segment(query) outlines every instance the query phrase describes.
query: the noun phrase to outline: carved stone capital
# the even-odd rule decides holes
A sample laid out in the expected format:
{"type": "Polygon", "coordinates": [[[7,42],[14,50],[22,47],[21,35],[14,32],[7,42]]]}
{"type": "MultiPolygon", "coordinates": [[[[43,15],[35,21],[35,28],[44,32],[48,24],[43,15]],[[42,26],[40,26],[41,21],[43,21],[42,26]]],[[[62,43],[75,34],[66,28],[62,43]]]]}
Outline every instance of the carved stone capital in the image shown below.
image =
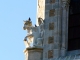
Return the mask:
{"type": "Polygon", "coordinates": [[[62,0],[62,8],[68,8],[69,6],[70,0],[62,0]]]}

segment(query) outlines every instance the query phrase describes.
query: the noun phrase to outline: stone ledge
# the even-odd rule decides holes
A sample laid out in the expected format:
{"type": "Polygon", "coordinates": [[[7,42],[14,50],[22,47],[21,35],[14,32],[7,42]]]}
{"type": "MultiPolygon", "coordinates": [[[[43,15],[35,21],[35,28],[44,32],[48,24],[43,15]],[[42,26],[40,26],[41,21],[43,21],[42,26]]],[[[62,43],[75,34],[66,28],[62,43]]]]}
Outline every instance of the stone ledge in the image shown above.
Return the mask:
{"type": "Polygon", "coordinates": [[[31,47],[27,48],[23,51],[24,53],[29,50],[29,51],[32,50],[43,50],[43,48],[41,47],[31,47]]]}
{"type": "Polygon", "coordinates": [[[26,48],[26,50],[43,50],[43,48],[37,47],[28,47],[30,48],[26,48]]]}

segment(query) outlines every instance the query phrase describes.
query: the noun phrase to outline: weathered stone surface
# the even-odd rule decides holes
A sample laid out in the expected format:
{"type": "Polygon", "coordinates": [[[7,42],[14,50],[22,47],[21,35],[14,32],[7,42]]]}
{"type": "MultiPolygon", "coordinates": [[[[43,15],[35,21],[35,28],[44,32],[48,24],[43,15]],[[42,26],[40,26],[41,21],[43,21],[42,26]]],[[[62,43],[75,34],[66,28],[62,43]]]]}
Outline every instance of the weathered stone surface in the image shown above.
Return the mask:
{"type": "Polygon", "coordinates": [[[56,49],[52,50],[54,51],[54,58],[58,58],[60,55],[60,49],[56,49]]]}
{"type": "Polygon", "coordinates": [[[66,54],[66,49],[61,49],[61,56],[65,56],[66,54]]]}
{"type": "Polygon", "coordinates": [[[52,6],[53,5],[49,4],[45,6],[46,11],[47,10],[51,10],[52,8],[52,6]]]}
{"type": "MultiPolygon", "coordinates": [[[[37,12],[37,18],[39,18],[39,17],[43,19],[44,21],[44,14],[45,10],[44,12],[45,8],[45,3],[44,5],[45,1],[46,0],[38,0],[38,4],[37,8],[38,12],[37,10],[38,14],[37,12]]],[[[38,19],[37,21],[37,26],[38,24],[38,19]]]]}
{"type": "Polygon", "coordinates": [[[47,0],[45,1],[48,5],[48,3],[52,3],[51,4],[56,2],[56,0],[47,0]]]}
{"type": "Polygon", "coordinates": [[[45,9],[48,10],[59,8],[58,3],[59,2],[56,2],[52,4],[47,4],[45,5],[45,9]]]}
{"type": "Polygon", "coordinates": [[[59,43],[54,43],[54,49],[59,49],[60,45],[59,47],[59,43]]]}
{"type": "Polygon", "coordinates": [[[43,49],[41,48],[27,48],[25,52],[24,51],[26,59],[24,60],[42,60],[42,55],[43,49]]]}

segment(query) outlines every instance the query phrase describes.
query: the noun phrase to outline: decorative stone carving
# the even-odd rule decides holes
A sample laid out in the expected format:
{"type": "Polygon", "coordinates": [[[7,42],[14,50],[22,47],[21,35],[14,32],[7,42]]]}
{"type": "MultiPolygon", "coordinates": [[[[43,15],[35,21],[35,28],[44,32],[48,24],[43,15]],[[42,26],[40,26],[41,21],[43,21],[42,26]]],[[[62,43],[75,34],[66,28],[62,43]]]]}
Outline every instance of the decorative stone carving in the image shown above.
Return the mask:
{"type": "Polygon", "coordinates": [[[63,5],[61,6],[64,8],[68,8],[69,6],[70,0],[62,0],[63,5]]]}
{"type": "Polygon", "coordinates": [[[24,43],[26,47],[27,49],[27,47],[31,47],[31,45],[30,45],[32,41],[31,38],[33,37],[27,37],[27,35],[24,39],[24,43]]]}
{"type": "Polygon", "coordinates": [[[39,24],[39,28],[40,38],[37,39],[38,43],[37,41],[37,44],[42,46],[41,42],[42,43],[43,43],[43,39],[44,31],[44,23],[42,18],[39,18],[38,22],[39,24]]]}
{"type": "Polygon", "coordinates": [[[49,23],[49,30],[54,30],[54,23],[49,23]]]}
{"type": "Polygon", "coordinates": [[[48,41],[49,44],[53,43],[54,39],[54,37],[50,37],[49,36],[48,41]]]}
{"type": "Polygon", "coordinates": [[[32,26],[32,23],[30,19],[26,20],[28,21],[24,21],[24,25],[23,29],[28,31],[28,33],[24,40],[26,43],[25,42],[26,46],[30,47],[31,47],[30,45],[32,44],[32,47],[39,46],[42,46],[43,37],[44,27],[44,23],[42,22],[41,21],[40,26],[35,26],[37,27],[32,26]],[[28,46],[28,45],[29,45],[29,46],[28,46]]]}
{"type": "Polygon", "coordinates": [[[43,19],[39,17],[38,19],[38,23],[39,25],[43,23],[43,19]]]}
{"type": "Polygon", "coordinates": [[[31,32],[32,23],[30,17],[28,20],[24,21],[24,25],[23,29],[28,31],[29,35],[31,32]]]}
{"type": "Polygon", "coordinates": [[[30,45],[27,41],[25,37],[24,39],[24,43],[26,47],[30,47],[30,45]]]}
{"type": "Polygon", "coordinates": [[[37,46],[40,46],[38,47],[42,46],[43,40],[43,38],[37,38],[37,46]]]}
{"type": "Polygon", "coordinates": [[[48,58],[50,58],[48,59],[53,58],[53,50],[49,50],[48,53],[48,58]]]}
{"type": "Polygon", "coordinates": [[[24,24],[30,26],[32,26],[32,23],[30,18],[26,21],[24,21],[24,24]]]}
{"type": "Polygon", "coordinates": [[[55,13],[55,9],[53,9],[49,11],[49,17],[56,15],[53,13],[55,13]]]}

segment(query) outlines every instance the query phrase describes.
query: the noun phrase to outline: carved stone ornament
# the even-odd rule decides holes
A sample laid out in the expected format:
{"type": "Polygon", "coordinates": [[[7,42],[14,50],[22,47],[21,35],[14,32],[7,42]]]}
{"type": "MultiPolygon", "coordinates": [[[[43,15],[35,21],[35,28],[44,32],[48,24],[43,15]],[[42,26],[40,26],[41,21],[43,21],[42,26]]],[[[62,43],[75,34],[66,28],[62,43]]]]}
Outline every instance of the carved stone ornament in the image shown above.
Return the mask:
{"type": "Polygon", "coordinates": [[[24,21],[24,27],[23,25],[24,30],[25,30],[29,31],[27,33],[27,35],[24,39],[24,41],[26,48],[31,47],[37,47],[35,46],[39,47],[38,46],[42,47],[43,36],[44,30],[43,32],[44,29],[43,24],[44,26],[43,21],[43,19],[39,18],[39,22],[40,26],[32,26],[32,23],[30,18],[26,21],[24,21]],[[30,45],[31,45],[31,46],[30,47],[30,45]]]}
{"type": "Polygon", "coordinates": [[[70,3],[70,0],[62,0],[62,4],[63,2],[62,7],[64,8],[68,8],[70,3]]]}
{"type": "Polygon", "coordinates": [[[26,47],[26,48],[31,47],[30,45],[31,41],[27,39],[27,35],[24,39],[24,43],[26,47]]]}
{"type": "Polygon", "coordinates": [[[24,21],[24,25],[32,26],[32,23],[29,17],[29,20],[24,21]]]}
{"type": "Polygon", "coordinates": [[[49,23],[49,30],[54,30],[54,23],[49,23]]]}
{"type": "Polygon", "coordinates": [[[39,25],[43,23],[43,19],[39,17],[38,19],[38,23],[39,25]]]}
{"type": "Polygon", "coordinates": [[[53,58],[53,50],[49,50],[48,53],[48,59],[53,58]]]}

